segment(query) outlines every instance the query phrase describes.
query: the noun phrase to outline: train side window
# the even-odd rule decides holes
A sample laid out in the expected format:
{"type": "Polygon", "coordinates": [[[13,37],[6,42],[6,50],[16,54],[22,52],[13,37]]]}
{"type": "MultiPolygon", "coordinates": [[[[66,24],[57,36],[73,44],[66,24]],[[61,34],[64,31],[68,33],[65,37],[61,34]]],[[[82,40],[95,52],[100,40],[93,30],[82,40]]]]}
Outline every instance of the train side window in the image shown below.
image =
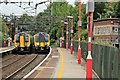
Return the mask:
{"type": "Polygon", "coordinates": [[[28,36],[26,34],[25,38],[25,42],[26,42],[30,41],[28,40],[28,36]]]}

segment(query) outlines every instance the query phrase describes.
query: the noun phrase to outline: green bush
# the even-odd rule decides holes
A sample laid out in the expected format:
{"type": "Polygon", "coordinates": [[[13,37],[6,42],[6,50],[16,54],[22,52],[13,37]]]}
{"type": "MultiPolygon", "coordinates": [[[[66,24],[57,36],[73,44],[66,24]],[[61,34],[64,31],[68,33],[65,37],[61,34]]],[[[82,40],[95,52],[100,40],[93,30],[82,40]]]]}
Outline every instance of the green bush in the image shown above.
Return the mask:
{"type": "Polygon", "coordinates": [[[51,45],[54,43],[55,43],[55,39],[51,39],[50,41],[51,45]]]}

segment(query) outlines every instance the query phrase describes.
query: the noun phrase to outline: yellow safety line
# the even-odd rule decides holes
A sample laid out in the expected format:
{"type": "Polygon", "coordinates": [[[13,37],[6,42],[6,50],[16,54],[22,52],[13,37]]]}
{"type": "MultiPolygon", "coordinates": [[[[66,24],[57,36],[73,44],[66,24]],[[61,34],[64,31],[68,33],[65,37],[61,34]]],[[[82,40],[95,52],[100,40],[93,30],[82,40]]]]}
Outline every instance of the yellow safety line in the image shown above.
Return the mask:
{"type": "Polygon", "coordinates": [[[64,67],[64,57],[63,52],[59,49],[60,54],[61,58],[60,70],[59,71],[57,78],[60,79],[61,78],[64,67]]]}

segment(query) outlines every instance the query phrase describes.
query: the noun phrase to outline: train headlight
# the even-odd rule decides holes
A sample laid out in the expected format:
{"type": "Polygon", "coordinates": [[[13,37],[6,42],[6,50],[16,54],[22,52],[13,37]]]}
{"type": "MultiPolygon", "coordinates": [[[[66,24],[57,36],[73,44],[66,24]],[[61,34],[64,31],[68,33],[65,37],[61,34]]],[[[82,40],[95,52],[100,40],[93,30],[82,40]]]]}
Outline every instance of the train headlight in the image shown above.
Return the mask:
{"type": "Polygon", "coordinates": [[[39,46],[39,43],[36,43],[37,46],[39,46]]]}

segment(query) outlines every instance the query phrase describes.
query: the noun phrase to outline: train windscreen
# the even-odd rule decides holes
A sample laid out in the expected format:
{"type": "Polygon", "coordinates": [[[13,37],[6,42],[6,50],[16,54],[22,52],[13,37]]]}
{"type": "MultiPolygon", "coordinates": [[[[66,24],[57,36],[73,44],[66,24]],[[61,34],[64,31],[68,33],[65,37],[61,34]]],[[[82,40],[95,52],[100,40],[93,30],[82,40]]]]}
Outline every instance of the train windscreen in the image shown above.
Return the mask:
{"type": "Polygon", "coordinates": [[[19,42],[19,35],[16,35],[16,42],[19,42]]]}
{"type": "Polygon", "coordinates": [[[28,42],[29,41],[28,36],[29,35],[25,35],[25,42],[28,42]]]}
{"type": "Polygon", "coordinates": [[[39,41],[41,42],[45,42],[45,38],[43,34],[39,34],[40,38],[39,36],[39,41]]]}
{"type": "Polygon", "coordinates": [[[36,42],[39,42],[39,36],[34,37],[36,38],[36,42]]]}

